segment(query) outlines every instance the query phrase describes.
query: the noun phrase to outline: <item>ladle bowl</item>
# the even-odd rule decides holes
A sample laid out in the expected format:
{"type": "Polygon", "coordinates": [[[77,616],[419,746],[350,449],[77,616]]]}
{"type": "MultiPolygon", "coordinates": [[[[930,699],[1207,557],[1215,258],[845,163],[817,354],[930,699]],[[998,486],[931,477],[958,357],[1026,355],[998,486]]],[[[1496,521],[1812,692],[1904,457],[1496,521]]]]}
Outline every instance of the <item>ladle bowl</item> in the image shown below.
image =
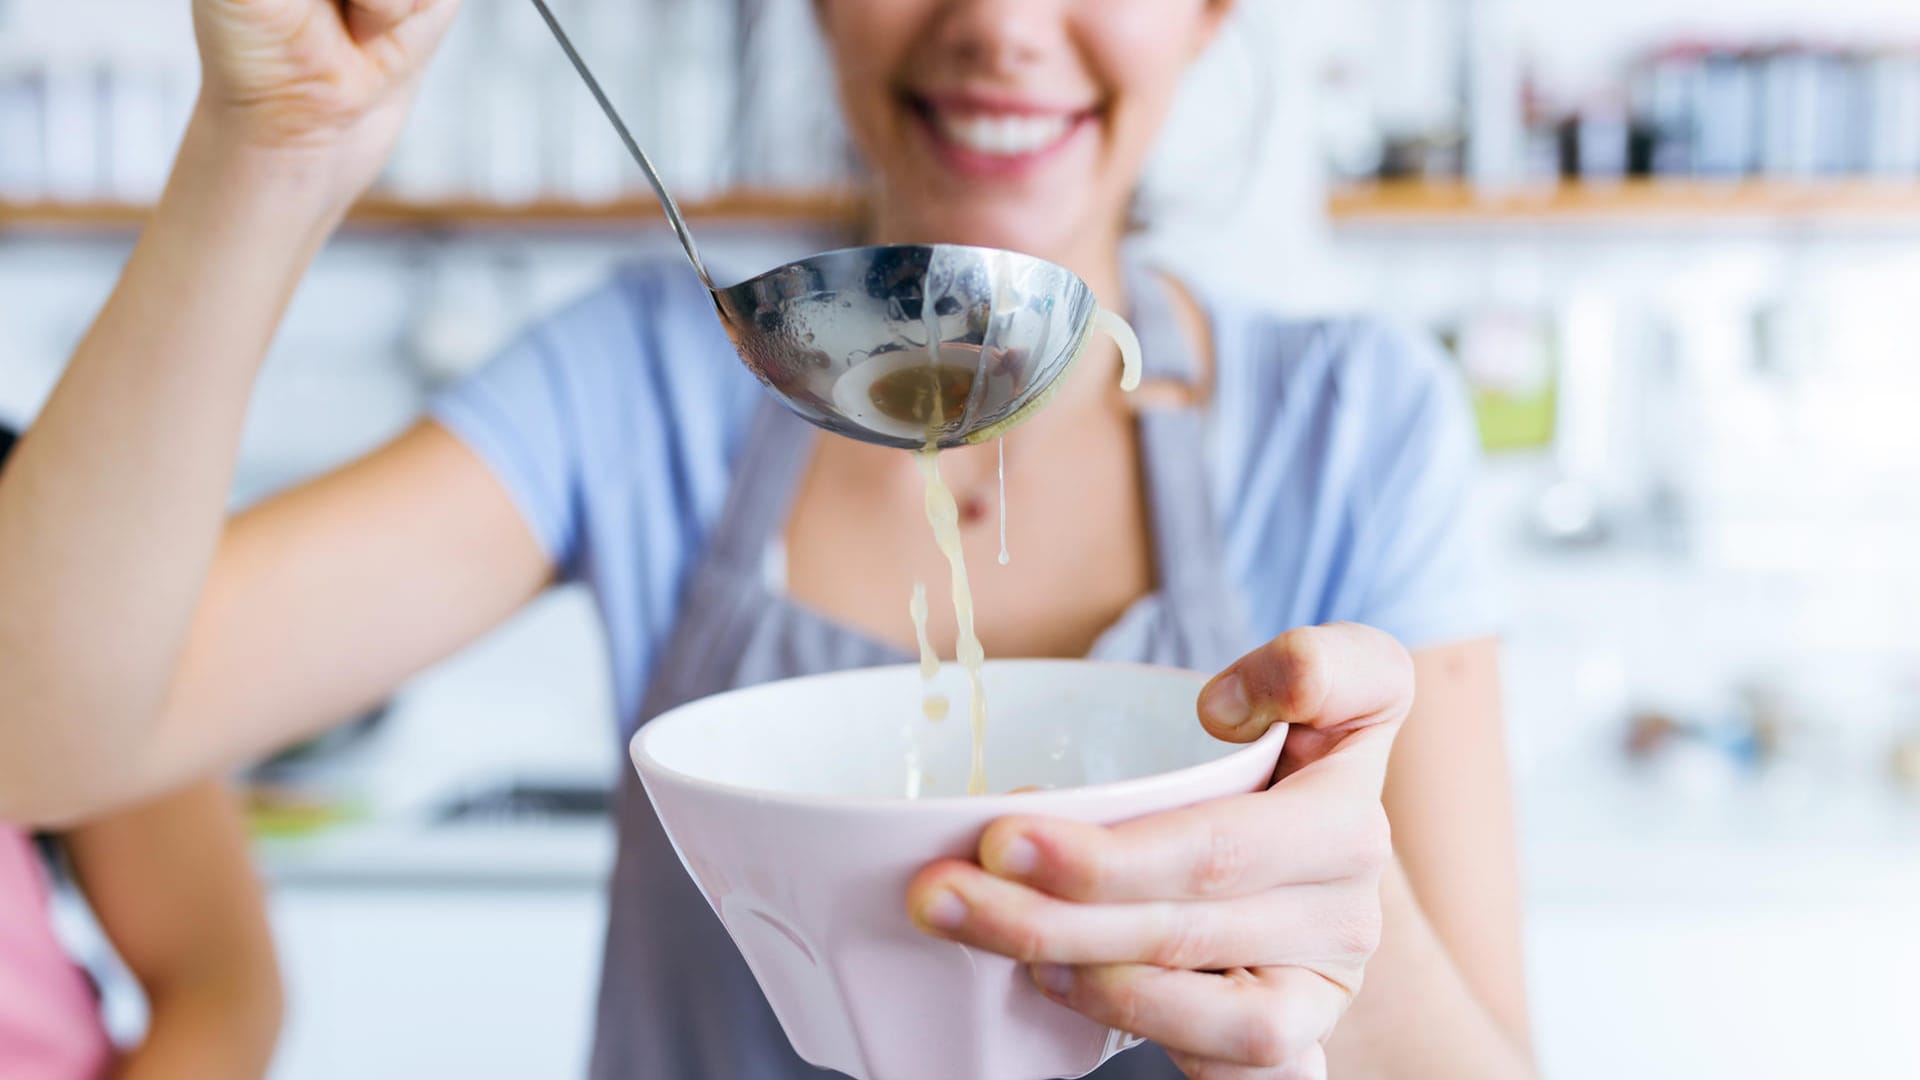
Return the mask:
{"type": "Polygon", "coordinates": [[[1044,403],[1089,344],[1099,305],[1078,275],[1047,261],[1009,251],[954,245],[888,245],[837,250],[794,262],[713,294],[722,322],[740,357],[765,386],[793,411],[824,429],[868,442],[907,449],[959,446],[990,440],[1014,426],[1044,403]]]}

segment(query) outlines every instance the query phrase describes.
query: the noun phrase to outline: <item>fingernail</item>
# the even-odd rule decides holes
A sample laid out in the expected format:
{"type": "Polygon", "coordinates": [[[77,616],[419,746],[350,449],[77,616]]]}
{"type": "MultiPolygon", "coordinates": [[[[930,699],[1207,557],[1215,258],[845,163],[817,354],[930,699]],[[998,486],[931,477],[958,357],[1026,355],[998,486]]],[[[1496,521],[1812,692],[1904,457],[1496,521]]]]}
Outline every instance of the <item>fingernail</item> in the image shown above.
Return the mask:
{"type": "Polygon", "coordinates": [[[1019,836],[1000,847],[989,869],[1001,876],[1026,877],[1036,869],[1038,862],[1038,851],[1036,845],[1025,836],[1019,836]]]}
{"type": "Polygon", "coordinates": [[[1202,713],[1217,727],[1233,731],[1244,726],[1252,720],[1252,708],[1243,679],[1237,672],[1230,672],[1218,678],[1205,692],[1200,703],[1202,713]]]}
{"type": "Polygon", "coordinates": [[[1073,972],[1068,966],[1056,964],[1038,964],[1032,966],[1032,976],[1037,986],[1044,992],[1053,997],[1065,997],[1070,993],[1073,982],[1073,972]]]}
{"type": "Polygon", "coordinates": [[[968,906],[954,891],[942,889],[922,909],[922,919],[929,926],[939,930],[950,931],[959,929],[966,921],[968,914],[968,906]]]}

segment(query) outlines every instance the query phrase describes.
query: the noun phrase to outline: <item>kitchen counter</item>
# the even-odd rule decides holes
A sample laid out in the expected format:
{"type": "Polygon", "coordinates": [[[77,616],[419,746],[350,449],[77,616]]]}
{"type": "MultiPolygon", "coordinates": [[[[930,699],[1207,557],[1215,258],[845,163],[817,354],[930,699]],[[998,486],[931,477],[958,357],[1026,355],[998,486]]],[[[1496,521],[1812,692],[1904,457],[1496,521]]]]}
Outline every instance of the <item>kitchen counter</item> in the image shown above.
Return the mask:
{"type": "Polygon", "coordinates": [[[298,839],[263,841],[255,846],[263,875],[274,887],[357,886],[402,888],[433,886],[482,888],[515,886],[598,890],[611,873],[615,848],[613,829],[607,820],[575,822],[483,823],[439,825],[395,823],[375,823],[339,826],[320,835],[298,839]]]}

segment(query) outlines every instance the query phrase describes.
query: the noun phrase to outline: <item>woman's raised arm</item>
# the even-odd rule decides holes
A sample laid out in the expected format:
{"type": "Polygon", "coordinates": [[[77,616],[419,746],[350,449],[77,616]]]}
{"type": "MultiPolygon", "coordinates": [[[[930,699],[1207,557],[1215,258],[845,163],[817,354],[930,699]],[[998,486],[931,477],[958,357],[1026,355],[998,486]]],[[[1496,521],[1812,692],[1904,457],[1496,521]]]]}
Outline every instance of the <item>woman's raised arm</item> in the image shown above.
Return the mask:
{"type": "Polygon", "coordinates": [[[32,429],[0,475],[0,816],[52,824],[88,815],[326,725],[485,628],[535,591],[548,572],[537,545],[485,468],[446,433],[426,425],[358,466],[250,512],[229,531],[225,508],[252,383],[297,281],[345,211],[378,172],[400,128],[415,82],[458,4],[447,0],[195,0],[194,13],[204,68],[203,90],[167,189],[114,291],[32,429]]]}

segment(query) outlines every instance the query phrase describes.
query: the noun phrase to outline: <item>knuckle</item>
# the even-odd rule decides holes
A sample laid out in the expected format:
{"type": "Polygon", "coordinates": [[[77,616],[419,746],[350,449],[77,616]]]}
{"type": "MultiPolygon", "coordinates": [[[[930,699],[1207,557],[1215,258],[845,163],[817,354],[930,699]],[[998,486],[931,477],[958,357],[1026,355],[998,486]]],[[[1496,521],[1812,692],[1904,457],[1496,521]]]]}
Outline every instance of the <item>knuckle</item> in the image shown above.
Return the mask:
{"type": "Polygon", "coordinates": [[[1316,628],[1304,627],[1288,631],[1272,641],[1270,650],[1281,680],[1275,690],[1276,700],[1283,720],[1294,720],[1315,715],[1327,698],[1331,685],[1326,663],[1324,647],[1316,628]]]}
{"type": "Polygon", "coordinates": [[[1243,1028],[1238,1054],[1246,1064],[1263,1069],[1277,1069],[1286,1066],[1300,1057],[1305,1047],[1313,1042],[1311,1037],[1286,1020],[1284,1014],[1270,1010],[1249,1020],[1243,1028]]]}
{"type": "Polygon", "coordinates": [[[1092,994],[1096,995],[1103,1006],[1110,1025],[1130,1034],[1138,1035],[1140,1022],[1145,1014],[1145,1001],[1139,983],[1132,979],[1104,979],[1097,981],[1089,988],[1092,994]]]}
{"type": "Polygon", "coordinates": [[[1055,935],[1051,933],[1043,913],[1035,904],[1023,903],[992,928],[989,938],[997,938],[1001,950],[1019,962],[1026,964],[1055,960],[1050,951],[1055,935]]]}
{"type": "Polygon", "coordinates": [[[1024,964],[1031,964],[1051,959],[1048,952],[1049,936],[1030,919],[1020,919],[1011,924],[1007,933],[1007,945],[1015,959],[1024,964]]]}
{"type": "Polygon", "coordinates": [[[1352,867],[1356,876],[1374,876],[1384,872],[1393,857],[1392,826],[1383,804],[1373,803],[1355,828],[1354,841],[1350,849],[1353,855],[1352,867]]]}
{"type": "Polygon", "coordinates": [[[1382,635],[1389,642],[1388,655],[1397,683],[1411,695],[1416,682],[1416,666],[1411,652],[1402,642],[1382,631],[1382,635]]]}
{"type": "Polygon", "coordinates": [[[1218,897],[1232,894],[1242,885],[1249,870],[1251,856],[1246,843],[1231,830],[1217,823],[1209,831],[1203,850],[1192,868],[1189,884],[1190,893],[1202,897],[1218,897]]]}
{"type": "Polygon", "coordinates": [[[1191,1054],[1181,1052],[1172,1047],[1165,1047],[1169,1059],[1187,1080],[1208,1080],[1212,1066],[1211,1062],[1191,1054]]]}
{"type": "Polygon", "coordinates": [[[1156,966],[1177,970],[1200,970],[1210,965],[1211,955],[1215,950],[1214,933],[1207,920],[1192,905],[1168,904],[1163,906],[1165,928],[1150,960],[1156,966]]]}
{"type": "Polygon", "coordinates": [[[1328,1070],[1326,1058],[1322,1047],[1317,1043],[1306,1048],[1294,1059],[1272,1074],[1271,1080],[1327,1080],[1328,1070]]]}
{"type": "Polygon", "coordinates": [[[1329,922],[1329,942],[1335,955],[1369,957],[1379,947],[1384,921],[1379,904],[1373,900],[1344,906],[1329,922]]]}
{"type": "Polygon", "coordinates": [[[1082,856],[1068,859],[1063,868],[1064,883],[1071,895],[1078,898],[1091,899],[1104,896],[1117,875],[1117,855],[1112,844],[1092,845],[1082,856]]]}

